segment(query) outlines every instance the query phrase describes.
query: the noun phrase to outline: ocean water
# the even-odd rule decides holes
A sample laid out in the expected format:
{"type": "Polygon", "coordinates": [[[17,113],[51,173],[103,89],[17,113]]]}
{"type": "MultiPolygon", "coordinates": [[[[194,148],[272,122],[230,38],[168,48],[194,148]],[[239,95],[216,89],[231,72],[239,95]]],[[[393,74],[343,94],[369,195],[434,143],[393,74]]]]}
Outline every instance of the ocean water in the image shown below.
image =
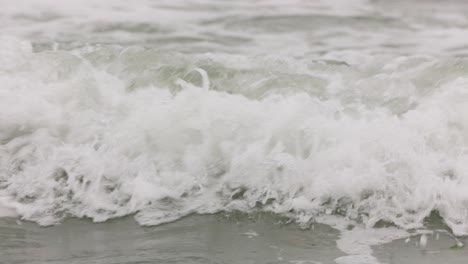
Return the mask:
{"type": "MultiPolygon", "coordinates": [[[[342,254],[330,253],[316,263],[383,263],[386,251],[377,256],[371,247],[417,236],[417,247],[425,248],[429,237],[442,233],[460,249],[468,231],[468,5],[465,1],[293,0],[224,1],[220,0],[104,0],[100,1],[0,0],[0,216],[35,222],[38,226],[55,226],[79,217],[104,224],[97,225],[111,231],[114,219],[129,216],[140,226],[155,226],[176,221],[190,215],[202,222],[213,214],[274,215],[306,232],[316,225],[332,226],[339,234],[329,238],[342,254]],[[429,228],[430,219],[437,219],[438,229],[429,228]]],[[[15,230],[15,221],[6,220],[7,233],[15,230]]],[[[251,263],[266,263],[268,258],[260,258],[251,263]]],[[[278,263],[289,263],[272,253],[278,263]]],[[[179,262],[205,262],[182,258],[179,262]]],[[[87,259],[88,263],[113,263],[87,259]]],[[[129,223],[129,230],[140,230],[129,223]]],[[[16,263],[30,263],[26,258],[16,263]]]]}

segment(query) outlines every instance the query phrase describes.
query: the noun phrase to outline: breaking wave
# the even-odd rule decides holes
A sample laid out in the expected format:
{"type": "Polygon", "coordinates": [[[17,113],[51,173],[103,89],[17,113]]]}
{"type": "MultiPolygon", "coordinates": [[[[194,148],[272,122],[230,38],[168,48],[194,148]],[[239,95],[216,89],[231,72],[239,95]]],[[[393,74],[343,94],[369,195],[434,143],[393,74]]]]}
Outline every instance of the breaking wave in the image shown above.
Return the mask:
{"type": "Polygon", "coordinates": [[[349,53],[349,60],[311,60],[269,55],[190,54],[162,51],[153,48],[94,45],[58,50],[53,45],[38,47],[16,38],[2,37],[0,41],[0,203],[25,219],[44,225],[56,224],[68,217],[88,217],[97,222],[132,214],[141,225],[153,225],[171,221],[192,213],[213,213],[222,211],[271,212],[287,216],[305,225],[322,215],[335,214],[373,226],[383,221],[408,229],[422,227],[424,219],[435,210],[456,234],[468,234],[468,104],[468,61],[463,59],[422,56],[368,56],[355,63],[349,53]]]}

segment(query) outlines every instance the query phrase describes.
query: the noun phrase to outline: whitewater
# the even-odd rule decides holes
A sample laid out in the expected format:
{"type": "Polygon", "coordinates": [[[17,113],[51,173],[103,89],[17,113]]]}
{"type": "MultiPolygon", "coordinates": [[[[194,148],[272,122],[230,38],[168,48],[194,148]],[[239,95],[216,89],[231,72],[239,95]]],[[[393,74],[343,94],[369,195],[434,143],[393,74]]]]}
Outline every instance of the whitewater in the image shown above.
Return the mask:
{"type": "MultiPolygon", "coordinates": [[[[468,6],[460,1],[450,1],[446,4],[429,1],[394,2],[376,1],[257,1],[254,8],[249,1],[131,1],[82,1],[75,3],[18,0],[13,4],[0,0],[0,215],[16,217],[46,226],[59,224],[67,218],[89,218],[98,223],[130,215],[141,225],[155,225],[171,222],[192,214],[212,214],[221,212],[272,213],[289,218],[304,229],[318,222],[328,224],[351,236],[350,224],[361,232],[383,232],[367,244],[405,237],[412,230],[424,229],[427,217],[438,215],[455,235],[468,235],[468,82],[468,6]],[[390,226],[388,230],[375,228],[383,225],[390,226]]],[[[349,254],[359,255],[361,263],[373,263],[370,250],[348,249],[349,254]]]]}

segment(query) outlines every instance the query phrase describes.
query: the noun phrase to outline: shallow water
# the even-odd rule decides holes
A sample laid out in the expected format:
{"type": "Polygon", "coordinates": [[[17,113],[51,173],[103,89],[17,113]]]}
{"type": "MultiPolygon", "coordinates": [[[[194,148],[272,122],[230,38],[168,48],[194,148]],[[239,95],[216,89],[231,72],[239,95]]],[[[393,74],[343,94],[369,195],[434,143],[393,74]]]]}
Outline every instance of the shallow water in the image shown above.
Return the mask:
{"type": "Polygon", "coordinates": [[[259,215],[248,217],[244,215],[230,216],[212,215],[214,216],[192,216],[173,223],[152,227],[141,227],[129,218],[110,221],[103,224],[94,224],[89,221],[71,219],[58,226],[43,228],[31,223],[23,223],[19,226],[13,219],[1,220],[0,233],[4,238],[1,243],[0,259],[6,263],[157,263],[314,263],[334,263],[333,259],[344,254],[334,247],[338,232],[324,225],[316,225],[316,229],[305,232],[294,225],[279,224],[283,219],[269,215],[259,215]]]}
{"type": "Polygon", "coordinates": [[[123,0],[85,1],[61,3],[50,0],[18,0],[13,3],[0,0],[0,212],[0,216],[13,216],[45,226],[58,225],[72,218],[85,218],[106,223],[114,219],[131,215],[140,226],[151,226],[172,222],[188,215],[239,212],[250,214],[271,213],[290,219],[301,228],[320,223],[339,229],[338,248],[348,256],[333,256],[334,261],[341,263],[379,263],[371,247],[406,237],[426,228],[426,220],[436,213],[452,233],[459,236],[468,234],[468,120],[466,116],[468,95],[468,5],[463,1],[299,1],[216,1],[212,0],[180,1],[123,0]]]}
{"type": "MultiPolygon", "coordinates": [[[[235,263],[243,264],[248,263],[268,264],[279,263],[304,264],[351,263],[372,263],[365,259],[356,258],[350,261],[344,253],[335,246],[340,236],[338,231],[322,224],[315,224],[309,230],[299,229],[296,224],[288,223],[287,219],[269,214],[246,215],[241,213],[210,215],[193,215],[172,223],[149,227],[138,226],[131,218],[118,219],[99,224],[93,223],[88,220],[69,219],[60,225],[46,228],[40,227],[33,223],[23,222],[8,218],[0,219],[0,233],[3,238],[0,242],[0,255],[1,263],[21,264],[48,263],[98,263],[102,264],[113,263],[235,263]]],[[[389,244],[373,246],[374,255],[383,263],[394,264],[413,264],[465,263],[467,255],[466,249],[451,249],[456,242],[454,238],[443,230],[444,226],[438,219],[428,225],[432,228],[427,231],[427,244],[423,248],[420,244],[420,234],[413,234],[409,239],[395,240],[389,244]]],[[[466,239],[459,239],[460,242],[466,243],[466,239]]]]}

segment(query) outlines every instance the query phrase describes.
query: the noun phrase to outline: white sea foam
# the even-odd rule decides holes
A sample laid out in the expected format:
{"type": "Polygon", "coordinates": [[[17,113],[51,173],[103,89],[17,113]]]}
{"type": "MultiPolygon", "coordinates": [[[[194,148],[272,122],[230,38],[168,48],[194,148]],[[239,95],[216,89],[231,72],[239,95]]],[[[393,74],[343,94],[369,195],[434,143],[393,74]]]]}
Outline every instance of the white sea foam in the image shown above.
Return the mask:
{"type": "MultiPolygon", "coordinates": [[[[431,211],[437,210],[456,234],[467,234],[466,152],[468,120],[465,116],[468,80],[456,73],[447,73],[444,80],[428,86],[426,80],[441,71],[453,71],[458,64],[462,71],[467,63],[463,60],[441,60],[433,58],[407,57],[372,62],[370,66],[380,68],[375,74],[367,66],[355,67],[331,66],[317,61],[304,66],[304,60],[276,65],[282,58],[242,58],[253,61],[250,71],[261,77],[256,65],[270,63],[267,67],[283,75],[297,66],[304,82],[299,84],[302,93],[281,84],[265,92],[260,84],[234,90],[223,86],[222,79],[212,78],[212,89],[208,90],[186,81],[160,86],[167,78],[177,79],[192,76],[193,81],[208,86],[207,76],[217,74],[216,69],[198,70],[192,65],[203,64],[203,55],[162,54],[152,50],[133,51],[106,61],[92,55],[111,52],[107,49],[33,52],[23,41],[3,37],[0,81],[2,85],[0,122],[2,194],[22,217],[43,224],[53,224],[67,216],[90,217],[97,221],[134,213],[141,224],[159,224],[193,212],[208,213],[224,210],[261,210],[290,215],[304,223],[323,213],[338,213],[363,222],[370,227],[382,220],[407,228],[418,228],[431,211]],[[191,61],[191,65],[173,63],[170,67],[179,67],[174,74],[160,75],[141,84],[143,78],[135,69],[142,65],[164,72],[167,59],[178,57],[191,61]],[[308,79],[319,79],[325,88],[307,87],[308,79]]],[[[228,71],[235,71],[235,66],[222,64],[236,57],[226,55],[208,56],[209,60],[228,71]]],[[[246,78],[244,73],[233,73],[230,85],[246,78]]],[[[295,73],[288,76],[297,83],[295,73]]]]}

